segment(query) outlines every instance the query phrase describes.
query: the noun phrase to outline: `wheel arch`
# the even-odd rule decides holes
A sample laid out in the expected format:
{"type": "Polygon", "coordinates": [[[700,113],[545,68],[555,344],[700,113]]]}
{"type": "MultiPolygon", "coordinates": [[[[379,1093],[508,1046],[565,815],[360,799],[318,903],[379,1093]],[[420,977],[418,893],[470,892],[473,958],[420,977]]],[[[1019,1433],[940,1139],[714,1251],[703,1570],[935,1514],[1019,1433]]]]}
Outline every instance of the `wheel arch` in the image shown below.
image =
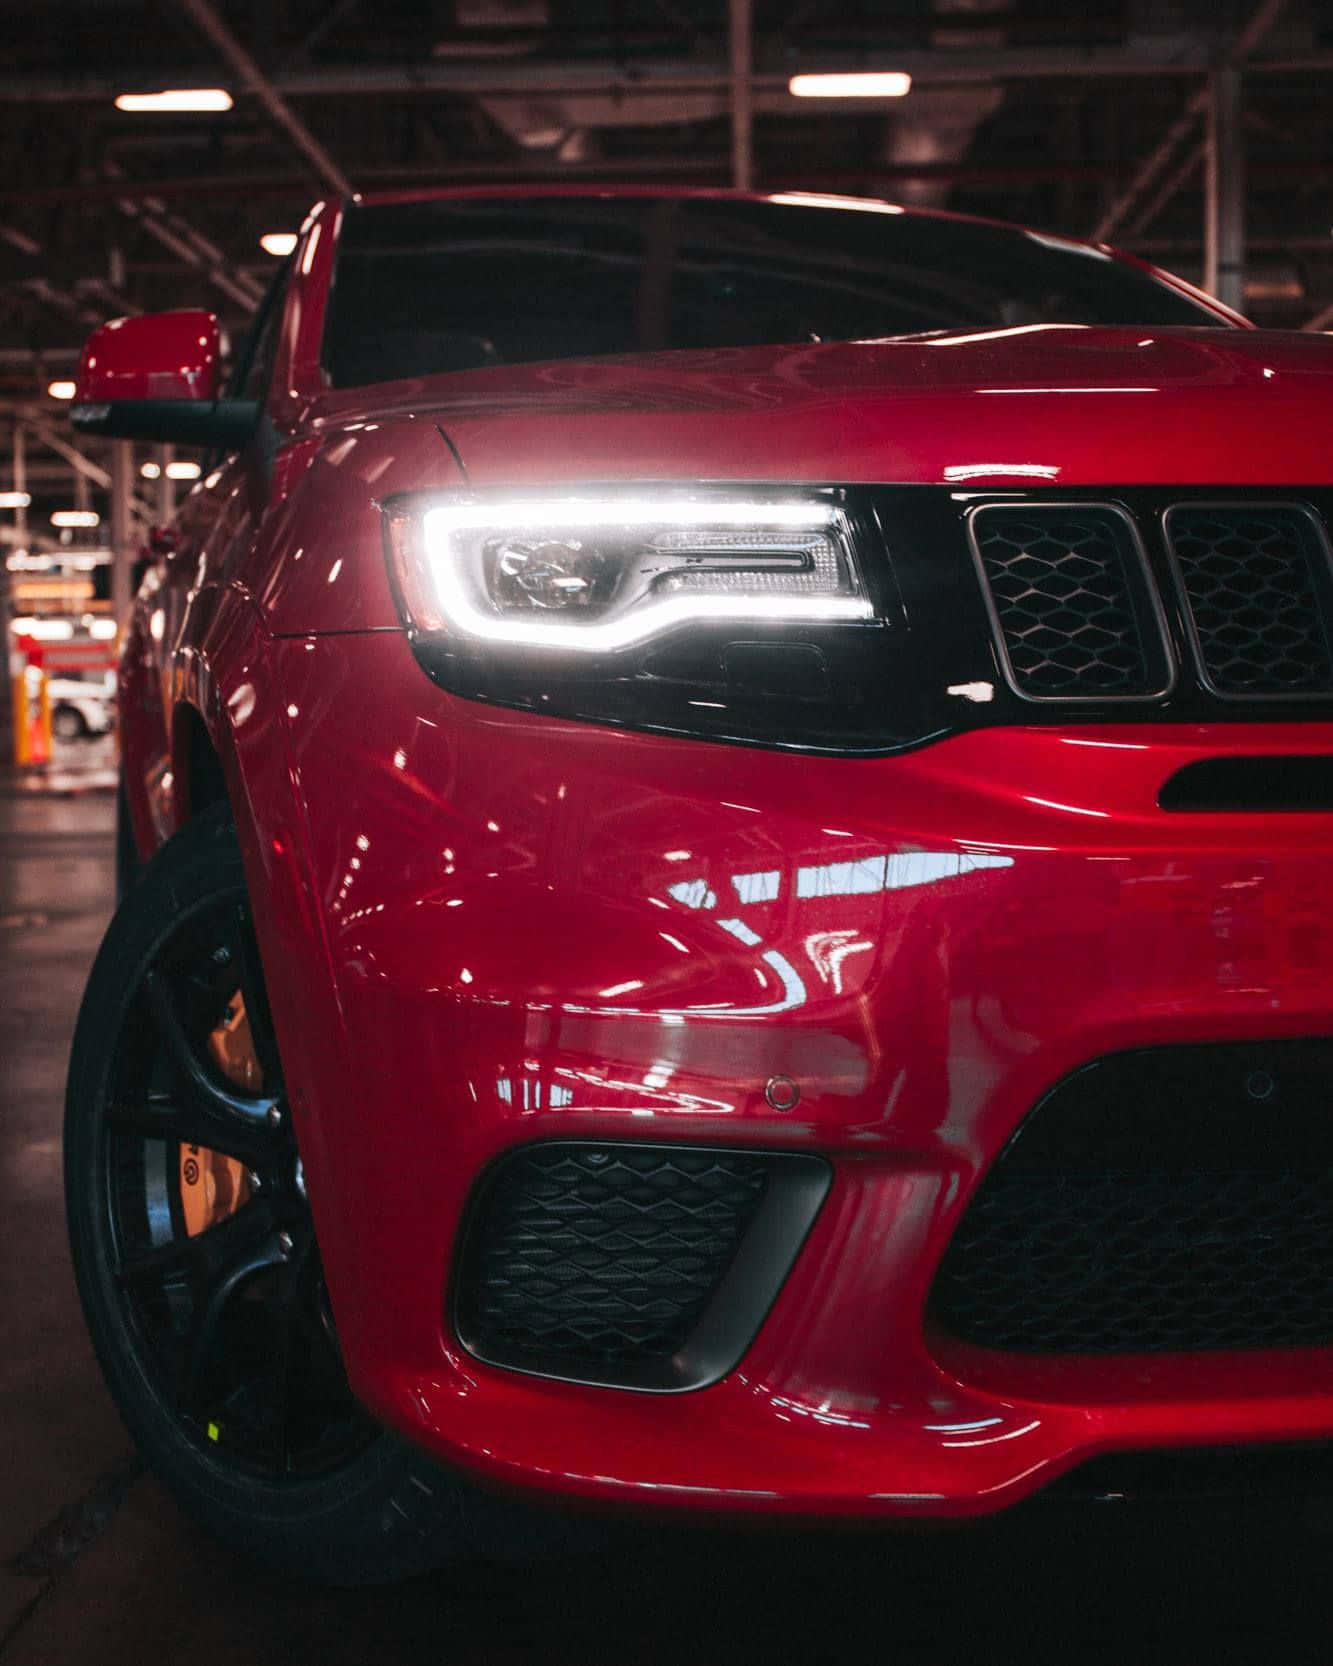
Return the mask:
{"type": "Polygon", "coordinates": [[[343,1046],[341,1005],[310,855],[304,793],[290,753],[281,660],[256,606],[238,590],[218,590],[206,615],[201,607],[197,634],[172,657],[168,714],[169,832],[179,832],[220,803],[229,805],[242,856],[266,986],[320,1236],[328,1282],[335,1306],[350,1277],[345,1265],[354,1248],[354,1234],[330,1213],[338,1206],[324,1178],[333,1168],[310,1089],[343,1046]]]}
{"type": "Polygon", "coordinates": [[[174,821],[177,830],[215,804],[232,800],[220,751],[198,706],[181,700],[173,712],[172,735],[173,772],[175,784],[174,821]]]}

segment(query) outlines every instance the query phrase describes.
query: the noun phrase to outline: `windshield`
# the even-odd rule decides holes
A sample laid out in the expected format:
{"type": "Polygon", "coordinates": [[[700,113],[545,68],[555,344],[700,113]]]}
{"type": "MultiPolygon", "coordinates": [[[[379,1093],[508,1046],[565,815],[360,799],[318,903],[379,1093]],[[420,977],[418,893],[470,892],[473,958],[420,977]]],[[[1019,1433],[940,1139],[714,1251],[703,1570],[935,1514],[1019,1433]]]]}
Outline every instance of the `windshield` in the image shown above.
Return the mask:
{"type": "Polygon", "coordinates": [[[1048,323],[1217,326],[1217,316],[1145,272],[1080,245],[1014,228],[902,214],[888,209],[817,206],[797,202],[675,198],[556,197],[517,199],[469,199],[350,207],[345,216],[325,331],[324,362],[334,385],[343,387],[481,366],[681,348],[693,349],[871,338],[945,329],[1048,323]]]}

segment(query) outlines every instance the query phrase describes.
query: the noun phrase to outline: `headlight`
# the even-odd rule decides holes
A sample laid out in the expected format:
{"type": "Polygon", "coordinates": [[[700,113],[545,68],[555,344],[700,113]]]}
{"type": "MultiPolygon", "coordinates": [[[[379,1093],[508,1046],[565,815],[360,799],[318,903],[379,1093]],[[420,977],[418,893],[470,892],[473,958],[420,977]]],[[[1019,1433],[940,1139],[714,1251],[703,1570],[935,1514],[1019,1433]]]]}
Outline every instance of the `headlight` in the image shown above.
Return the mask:
{"type": "Polygon", "coordinates": [[[629,727],[778,746],[871,749],[885,732],[885,700],[909,667],[885,668],[903,618],[868,495],[828,488],[609,487],[406,495],[384,504],[388,554],[397,597],[417,659],[449,691],[474,699],[629,727]]]}
{"type": "Polygon", "coordinates": [[[501,494],[430,500],[389,509],[390,547],[398,589],[409,624],[418,632],[445,634],[462,641],[586,654],[617,654],[689,626],[870,622],[875,616],[859,571],[846,512],[828,496],[581,492],[564,495],[501,494]]]}

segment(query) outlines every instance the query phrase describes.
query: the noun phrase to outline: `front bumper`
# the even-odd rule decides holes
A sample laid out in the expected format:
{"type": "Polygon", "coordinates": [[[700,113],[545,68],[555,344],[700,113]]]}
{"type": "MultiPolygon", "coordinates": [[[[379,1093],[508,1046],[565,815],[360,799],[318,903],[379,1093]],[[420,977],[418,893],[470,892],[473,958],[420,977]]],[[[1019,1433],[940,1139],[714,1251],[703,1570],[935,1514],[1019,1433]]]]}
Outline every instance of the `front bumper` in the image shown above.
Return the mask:
{"type": "MultiPolygon", "coordinates": [[[[490,709],[446,696],[422,675],[396,631],[275,644],[312,903],[304,931],[267,931],[265,952],[327,1274],[352,1385],[382,1417],[444,1459],[516,1484],[656,1505],[847,1515],[970,1515],[1015,1499],[1106,1450],[1333,1438],[1333,1350],[1050,1359],[978,1350],[931,1332],[922,1318],[934,1271],[981,1176],[1041,1094],[1087,1059],[1136,1046],[1333,1034],[1328,818],[1319,815],[1167,814],[1155,802],[1167,775],[1202,756],[1333,750],[1333,725],[1316,724],[990,729],[888,759],[834,760],[635,735],[490,709]],[[737,1368],[711,1387],[669,1396],[551,1381],[485,1365],[459,1346],[445,1311],[453,1250],[473,1182],[500,1153],[530,1140],[594,1138],[818,1152],[833,1164],[832,1188],[765,1322],[737,1368]],[[763,1090],[774,1075],[800,1086],[795,1109],[775,1112],[763,1090]]],[[[264,846],[264,806],[253,805],[252,862],[264,846]]]]}

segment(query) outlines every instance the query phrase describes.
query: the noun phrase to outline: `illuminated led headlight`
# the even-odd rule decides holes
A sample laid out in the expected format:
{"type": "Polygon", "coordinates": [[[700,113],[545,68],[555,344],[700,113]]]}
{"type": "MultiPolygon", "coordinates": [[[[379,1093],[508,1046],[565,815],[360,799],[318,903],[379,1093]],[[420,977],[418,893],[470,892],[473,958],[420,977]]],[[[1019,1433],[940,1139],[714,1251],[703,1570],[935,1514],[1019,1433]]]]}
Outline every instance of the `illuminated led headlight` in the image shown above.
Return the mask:
{"type": "Polygon", "coordinates": [[[627,649],[688,624],[870,621],[875,611],[865,592],[845,513],[829,495],[640,491],[621,493],[586,490],[564,494],[496,493],[434,498],[389,506],[390,551],[399,592],[411,623],[420,633],[445,634],[482,643],[601,653],[627,649]]]}

